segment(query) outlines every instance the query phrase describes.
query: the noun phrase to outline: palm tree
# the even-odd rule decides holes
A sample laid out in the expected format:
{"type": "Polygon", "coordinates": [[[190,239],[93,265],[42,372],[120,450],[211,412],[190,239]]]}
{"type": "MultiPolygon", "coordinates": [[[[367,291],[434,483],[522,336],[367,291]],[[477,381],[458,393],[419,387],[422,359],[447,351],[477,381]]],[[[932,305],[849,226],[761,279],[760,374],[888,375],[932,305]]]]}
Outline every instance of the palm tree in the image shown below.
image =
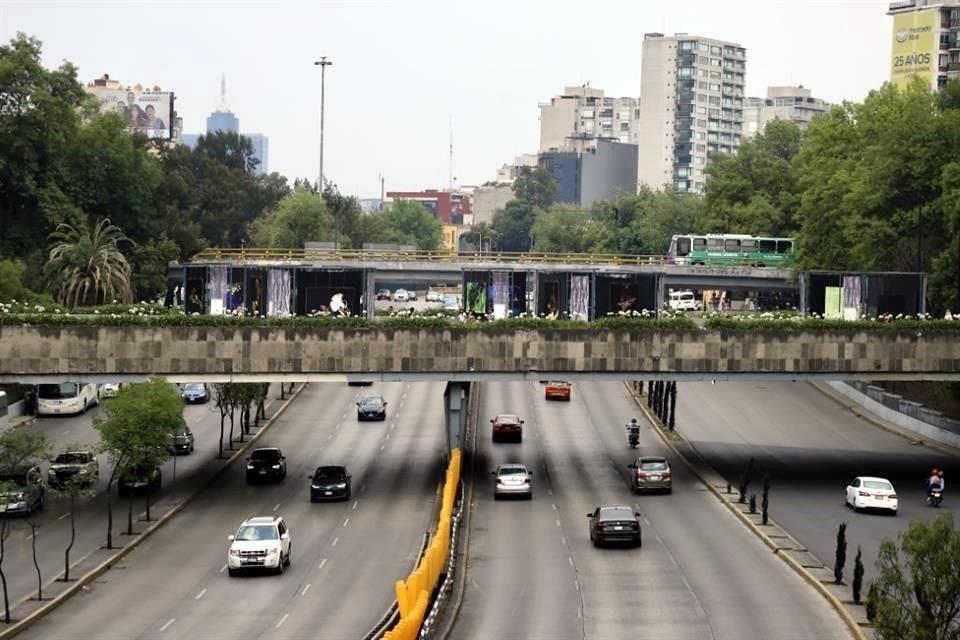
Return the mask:
{"type": "Polygon", "coordinates": [[[49,236],[55,243],[50,250],[45,272],[50,282],[55,285],[57,302],[68,307],[102,304],[114,300],[126,303],[132,301],[130,265],[118,246],[120,242],[131,242],[117,226],[111,224],[109,219],[103,219],[91,228],[76,228],[66,223],[59,224],[56,230],[49,236]]]}

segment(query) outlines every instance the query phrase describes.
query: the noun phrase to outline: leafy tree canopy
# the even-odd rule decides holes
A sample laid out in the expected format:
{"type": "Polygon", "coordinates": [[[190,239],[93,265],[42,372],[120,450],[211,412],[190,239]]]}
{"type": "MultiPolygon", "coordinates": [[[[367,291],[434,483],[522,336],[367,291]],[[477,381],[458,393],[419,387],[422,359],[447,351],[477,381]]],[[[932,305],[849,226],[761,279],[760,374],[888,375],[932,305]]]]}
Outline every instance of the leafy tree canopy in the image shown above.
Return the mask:
{"type": "Polygon", "coordinates": [[[442,224],[434,215],[418,202],[403,200],[397,200],[381,214],[386,227],[389,240],[401,244],[413,245],[422,250],[435,250],[440,244],[442,237],[442,224]]]}

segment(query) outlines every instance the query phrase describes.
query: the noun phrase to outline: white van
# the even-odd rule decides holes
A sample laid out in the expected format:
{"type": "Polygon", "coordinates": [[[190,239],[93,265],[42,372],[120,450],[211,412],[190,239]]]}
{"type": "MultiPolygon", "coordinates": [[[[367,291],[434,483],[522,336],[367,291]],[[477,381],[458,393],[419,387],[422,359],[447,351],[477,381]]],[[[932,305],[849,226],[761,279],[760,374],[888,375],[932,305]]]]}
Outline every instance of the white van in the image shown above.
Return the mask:
{"type": "Polygon", "coordinates": [[[669,294],[668,309],[675,311],[695,311],[700,309],[700,303],[696,298],[692,291],[674,291],[669,294]]]}
{"type": "Polygon", "coordinates": [[[37,386],[38,408],[38,415],[80,414],[86,412],[90,408],[100,403],[96,384],[66,382],[58,384],[41,384],[37,386]]]}

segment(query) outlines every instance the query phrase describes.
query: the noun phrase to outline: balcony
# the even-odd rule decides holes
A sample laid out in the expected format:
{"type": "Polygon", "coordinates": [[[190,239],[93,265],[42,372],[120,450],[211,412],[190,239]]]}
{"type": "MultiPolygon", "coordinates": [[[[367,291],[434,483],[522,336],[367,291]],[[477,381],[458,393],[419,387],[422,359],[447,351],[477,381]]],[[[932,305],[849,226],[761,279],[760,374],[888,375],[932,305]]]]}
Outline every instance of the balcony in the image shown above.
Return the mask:
{"type": "Polygon", "coordinates": [[[959,71],[960,71],[960,62],[952,62],[947,65],[946,66],[946,71],[950,72],[959,71]]]}

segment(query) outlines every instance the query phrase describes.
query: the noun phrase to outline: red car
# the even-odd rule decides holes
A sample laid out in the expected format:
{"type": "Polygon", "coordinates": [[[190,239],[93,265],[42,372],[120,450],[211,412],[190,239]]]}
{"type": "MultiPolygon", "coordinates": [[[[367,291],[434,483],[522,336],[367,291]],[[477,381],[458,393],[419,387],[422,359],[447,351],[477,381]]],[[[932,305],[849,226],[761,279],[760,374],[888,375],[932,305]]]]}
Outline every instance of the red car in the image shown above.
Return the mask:
{"type": "Polygon", "coordinates": [[[571,386],[569,382],[561,381],[549,381],[545,389],[545,400],[559,400],[570,401],[571,397],[571,386]]]}
{"type": "Polygon", "coordinates": [[[491,420],[492,426],[492,442],[498,442],[504,440],[511,440],[517,442],[522,442],[522,427],[524,421],[514,414],[500,414],[491,420]]]}

